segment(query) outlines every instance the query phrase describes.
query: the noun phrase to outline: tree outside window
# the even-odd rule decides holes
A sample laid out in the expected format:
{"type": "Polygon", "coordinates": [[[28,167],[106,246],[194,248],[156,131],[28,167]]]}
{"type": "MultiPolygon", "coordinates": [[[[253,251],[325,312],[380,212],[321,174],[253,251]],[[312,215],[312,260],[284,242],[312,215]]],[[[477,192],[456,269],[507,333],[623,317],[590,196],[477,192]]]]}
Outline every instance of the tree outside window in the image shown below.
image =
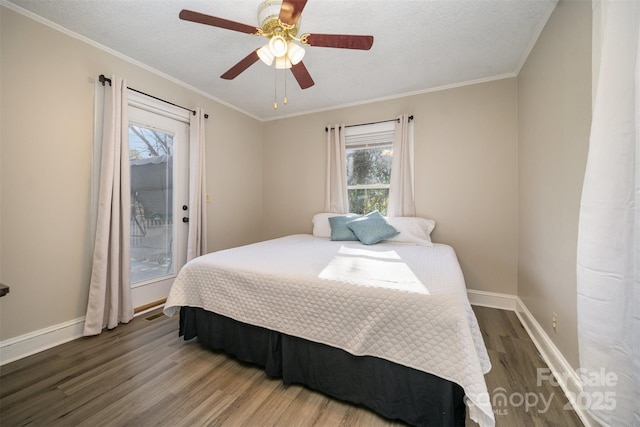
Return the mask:
{"type": "Polygon", "coordinates": [[[382,214],[386,216],[388,203],[393,150],[391,142],[372,146],[360,146],[346,147],[347,185],[349,204],[349,211],[353,213],[364,214],[377,210],[382,214]]]}

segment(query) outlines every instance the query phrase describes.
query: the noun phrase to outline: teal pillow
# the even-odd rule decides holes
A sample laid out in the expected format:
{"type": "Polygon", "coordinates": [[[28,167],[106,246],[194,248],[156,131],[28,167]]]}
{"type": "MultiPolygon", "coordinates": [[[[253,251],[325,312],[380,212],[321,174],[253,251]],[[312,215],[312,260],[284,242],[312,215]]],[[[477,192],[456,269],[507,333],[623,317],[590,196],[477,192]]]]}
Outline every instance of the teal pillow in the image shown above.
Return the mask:
{"type": "Polygon", "coordinates": [[[360,215],[344,215],[340,216],[334,216],[328,218],[330,224],[331,230],[331,241],[357,241],[358,239],[351,230],[347,227],[346,223],[360,217],[360,215]]]}
{"type": "Polygon", "coordinates": [[[364,216],[347,222],[346,225],[364,245],[371,245],[392,237],[398,235],[399,231],[389,224],[385,219],[377,210],[364,216]]]}

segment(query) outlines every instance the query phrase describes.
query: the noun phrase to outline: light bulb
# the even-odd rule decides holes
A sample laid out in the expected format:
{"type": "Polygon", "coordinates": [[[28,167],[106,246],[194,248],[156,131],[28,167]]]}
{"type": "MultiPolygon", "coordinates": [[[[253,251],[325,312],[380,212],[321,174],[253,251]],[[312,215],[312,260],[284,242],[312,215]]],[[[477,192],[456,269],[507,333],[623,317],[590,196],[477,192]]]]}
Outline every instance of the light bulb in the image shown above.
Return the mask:
{"type": "Polygon", "coordinates": [[[303,58],[305,54],[305,49],[295,43],[291,42],[288,45],[287,55],[293,65],[298,64],[303,58]]]}
{"type": "Polygon", "coordinates": [[[257,50],[257,54],[262,61],[263,62],[267,65],[270,66],[273,62],[275,57],[274,56],[271,52],[269,48],[268,44],[266,44],[257,50]]]}
{"type": "Polygon", "coordinates": [[[287,41],[282,36],[276,35],[271,38],[268,44],[270,52],[277,58],[284,56],[287,52],[287,41]]]}

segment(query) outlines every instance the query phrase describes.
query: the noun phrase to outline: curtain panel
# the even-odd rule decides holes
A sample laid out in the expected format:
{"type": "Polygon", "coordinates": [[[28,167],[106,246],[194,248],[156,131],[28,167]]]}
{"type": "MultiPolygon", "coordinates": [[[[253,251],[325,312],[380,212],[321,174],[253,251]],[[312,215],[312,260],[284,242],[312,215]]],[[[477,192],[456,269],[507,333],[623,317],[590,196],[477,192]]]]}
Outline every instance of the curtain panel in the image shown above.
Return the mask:
{"type": "Polygon", "coordinates": [[[325,202],[325,212],[344,213],[348,213],[349,207],[347,188],[345,142],[345,124],[328,126],[327,137],[327,176],[325,202]]]}
{"type": "Polygon", "coordinates": [[[581,400],[599,404],[585,405],[590,414],[602,424],[616,426],[640,426],[640,317],[640,164],[639,140],[640,136],[640,71],[638,50],[640,46],[640,2],[610,1],[607,7],[599,77],[595,100],[589,150],[580,210],[577,262],[577,298],[580,371],[584,374],[583,392],[590,398],[581,400]]]}
{"type": "Polygon", "coordinates": [[[102,145],[98,210],[90,286],[83,336],[100,334],[105,327],[110,329],[114,328],[120,323],[127,323],[133,318],[134,312],[131,299],[130,280],[130,187],[127,110],[128,106],[126,80],[112,76],[110,86],[105,86],[102,145]]]}
{"type": "Polygon", "coordinates": [[[187,245],[187,262],[194,258],[207,253],[206,193],[205,158],[205,112],[200,108],[196,108],[196,115],[191,115],[190,124],[189,159],[189,221],[187,245]]]}
{"type": "Polygon", "coordinates": [[[409,114],[402,114],[398,119],[395,130],[393,146],[393,153],[388,204],[387,216],[415,216],[415,207],[412,162],[411,131],[412,123],[409,123],[409,114]]]}

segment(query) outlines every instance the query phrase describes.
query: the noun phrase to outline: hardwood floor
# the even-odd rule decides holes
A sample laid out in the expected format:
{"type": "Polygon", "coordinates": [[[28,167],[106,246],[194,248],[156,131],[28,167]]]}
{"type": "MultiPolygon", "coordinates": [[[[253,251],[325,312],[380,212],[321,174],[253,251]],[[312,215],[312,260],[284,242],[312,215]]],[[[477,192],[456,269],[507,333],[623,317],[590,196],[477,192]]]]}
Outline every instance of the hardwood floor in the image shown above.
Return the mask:
{"type": "MultiPolygon", "coordinates": [[[[538,380],[538,368],[542,374],[551,373],[514,312],[473,306],[479,323],[492,365],[492,369],[485,377],[488,391],[492,401],[497,426],[556,426],[561,427],[582,426],[582,423],[572,408],[560,387],[555,387],[547,380],[538,380]]],[[[467,427],[478,425],[467,419],[467,427]]]]}
{"type": "MultiPolygon", "coordinates": [[[[390,426],[403,424],[385,419],[366,409],[335,400],[297,385],[284,386],[280,380],[269,378],[260,368],[240,363],[224,355],[201,348],[196,340],[184,341],[177,336],[178,317],[166,318],[159,310],[139,317],[129,323],[95,337],[83,338],[0,367],[0,426],[204,426],[390,426]]],[[[474,306],[493,366],[486,378],[488,391],[494,403],[496,426],[582,426],[574,411],[563,408],[568,402],[560,389],[544,382],[537,386],[536,369],[547,368],[514,313],[474,306]],[[498,399],[502,394],[507,400],[505,405],[498,399]]],[[[466,426],[476,426],[469,418],[466,426]]]]}

